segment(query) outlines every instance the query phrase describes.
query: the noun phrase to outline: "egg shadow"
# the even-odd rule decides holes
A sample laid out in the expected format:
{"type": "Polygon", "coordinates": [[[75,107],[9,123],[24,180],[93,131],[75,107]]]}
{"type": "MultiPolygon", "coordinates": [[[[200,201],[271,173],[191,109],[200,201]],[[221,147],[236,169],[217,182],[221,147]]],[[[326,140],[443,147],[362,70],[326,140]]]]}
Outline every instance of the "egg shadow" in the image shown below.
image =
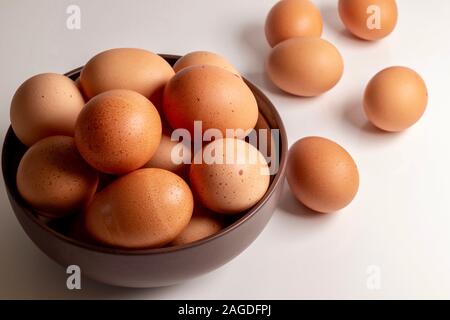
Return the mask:
{"type": "Polygon", "coordinates": [[[342,110],[343,110],[343,116],[344,120],[354,127],[363,130],[369,122],[368,121],[364,113],[362,101],[362,97],[358,96],[352,96],[344,102],[342,110]]]}
{"type": "Polygon", "coordinates": [[[341,20],[340,19],[338,11],[337,3],[333,4],[335,5],[327,4],[319,8],[322,16],[323,21],[326,27],[327,27],[334,32],[340,34],[345,30],[346,30],[341,20]]]}
{"type": "Polygon", "coordinates": [[[363,102],[363,98],[359,96],[354,96],[349,99],[345,101],[342,107],[343,112],[342,113],[343,119],[353,127],[363,134],[368,135],[374,138],[381,138],[392,139],[401,135],[401,132],[390,132],[380,129],[372,124],[367,118],[364,112],[363,102]]]}
{"type": "Polygon", "coordinates": [[[265,36],[264,25],[260,23],[252,23],[242,27],[239,38],[242,44],[247,47],[256,64],[264,65],[265,60],[269,53],[271,49],[266,40],[265,36]]]}
{"type": "Polygon", "coordinates": [[[268,92],[269,92],[274,95],[283,96],[288,96],[290,95],[286,93],[274,85],[273,83],[268,76],[266,72],[249,72],[251,73],[247,73],[243,74],[244,78],[245,78],[250,81],[254,84],[259,88],[261,88],[268,92]]]}
{"type": "Polygon", "coordinates": [[[313,210],[307,207],[297,200],[292,193],[288,185],[287,181],[285,181],[282,194],[280,198],[278,206],[284,213],[298,218],[305,219],[326,219],[333,215],[321,213],[313,210]]]}
{"type": "Polygon", "coordinates": [[[251,64],[247,66],[252,70],[259,70],[257,71],[249,71],[243,72],[243,76],[251,82],[273,94],[280,95],[285,95],[287,94],[274,85],[265,72],[265,62],[269,54],[271,49],[265,37],[264,25],[260,22],[251,23],[243,27],[238,38],[242,45],[247,48],[248,54],[251,59],[251,64]]]}

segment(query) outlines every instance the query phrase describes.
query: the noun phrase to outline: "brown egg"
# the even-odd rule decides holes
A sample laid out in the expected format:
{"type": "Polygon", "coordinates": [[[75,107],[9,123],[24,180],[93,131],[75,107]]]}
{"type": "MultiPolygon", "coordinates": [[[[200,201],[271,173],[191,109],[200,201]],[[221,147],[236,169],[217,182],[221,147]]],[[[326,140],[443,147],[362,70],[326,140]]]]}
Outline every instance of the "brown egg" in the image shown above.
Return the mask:
{"type": "Polygon", "coordinates": [[[269,169],[266,161],[263,155],[253,146],[243,140],[228,138],[226,139],[218,139],[210,143],[194,157],[194,162],[191,166],[190,171],[190,180],[193,191],[203,206],[220,213],[229,214],[234,214],[242,212],[252,207],[263,197],[267,190],[270,182],[269,169]]]}
{"type": "Polygon", "coordinates": [[[223,220],[220,216],[215,213],[208,210],[200,206],[196,205],[191,219],[187,227],[172,241],[171,245],[175,246],[182,245],[194,242],[205,238],[213,235],[219,232],[223,227],[223,220]]]}
{"type": "Polygon", "coordinates": [[[186,164],[185,159],[190,160],[190,153],[189,146],[178,141],[172,141],[170,131],[164,129],[163,132],[160,143],[155,153],[150,160],[146,163],[144,167],[153,168],[158,168],[167,170],[178,174],[182,174],[182,171],[186,168],[186,164]]]}
{"type": "Polygon", "coordinates": [[[80,78],[81,83],[84,93],[90,98],[100,93],[114,89],[127,89],[135,91],[150,99],[156,106],[160,106],[163,90],[165,85],[174,74],[172,67],[161,57],[147,50],[131,48],[118,48],[101,52],[92,58],[84,67],[81,73],[80,78]]]}
{"type": "Polygon", "coordinates": [[[178,72],[168,83],[164,92],[164,112],[168,121],[172,128],[184,128],[190,131],[191,135],[194,136],[194,121],[202,121],[202,133],[208,129],[218,129],[225,137],[227,129],[240,129],[241,133],[237,132],[236,136],[241,137],[245,136],[247,132],[255,126],[258,116],[258,108],[256,100],[249,87],[242,81],[240,77],[217,66],[200,65],[188,67],[178,72]]]}
{"type": "Polygon", "coordinates": [[[358,191],[359,183],[359,175],[357,167],[354,161],[348,152],[333,141],[319,137],[308,137],[299,140],[290,148],[286,173],[288,182],[291,190],[297,199],[307,207],[318,212],[325,213],[333,212],[341,209],[347,206],[353,199],[358,191]]]}
{"type": "Polygon", "coordinates": [[[82,159],[77,150],[73,138],[65,136],[51,136],[41,140],[28,149],[19,163],[17,174],[17,187],[20,194],[28,203],[42,214],[51,217],[59,217],[70,214],[83,208],[91,199],[97,189],[98,179],[98,173],[93,169],[82,159]]]}
{"type": "Polygon", "coordinates": [[[162,129],[161,122],[158,112],[151,102],[139,93],[128,90],[111,90],[98,95],[91,99],[80,114],[76,123],[75,132],[75,142],[83,158],[96,169],[105,173],[116,174],[122,174],[139,168],[149,161],[159,146],[162,129]]]}
{"type": "Polygon", "coordinates": [[[354,35],[365,40],[377,40],[385,37],[393,31],[396,25],[398,15],[396,1],[394,0],[339,0],[339,14],[346,28],[354,35]]]}
{"type": "Polygon", "coordinates": [[[404,130],[408,128],[417,122],[425,112],[428,100],[428,94],[426,85],[422,78],[414,71],[405,67],[391,67],[381,71],[373,77],[367,86],[364,97],[364,110],[369,120],[377,127],[386,131],[396,132],[404,130]]]}
{"type": "Polygon", "coordinates": [[[269,77],[277,87],[289,93],[300,96],[317,96],[329,90],[335,86],[342,77],[344,65],[342,57],[336,47],[327,41],[319,38],[294,38],[284,41],[273,48],[266,63],[266,67],[269,77]]]}
{"type": "Polygon", "coordinates": [[[215,66],[220,67],[239,76],[240,78],[240,73],[236,70],[234,66],[223,57],[215,53],[206,51],[196,51],[187,54],[182,57],[174,64],[173,68],[175,72],[177,72],[187,67],[197,65],[211,65],[215,66]]]}
{"type": "Polygon", "coordinates": [[[189,187],[184,180],[175,174],[162,169],[150,168],[140,169],[121,177],[113,182],[101,192],[97,193],[85,213],[85,223],[88,234],[94,239],[109,246],[132,249],[161,247],[173,241],[189,223],[193,210],[193,197],[189,187]]]}
{"type": "Polygon", "coordinates": [[[27,80],[19,87],[14,96],[11,103],[10,116],[12,128],[20,141],[29,146],[46,137],[54,135],[62,135],[73,136],[75,123],[78,115],[84,104],[83,97],[72,80],[67,77],[60,74],[50,73],[43,73],[35,76],[27,80]]]}
{"type": "Polygon", "coordinates": [[[285,40],[297,37],[320,37],[322,33],[323,24],[320,12],[314,4],[308,0],[283,0],[276,3],[269,13],[266,19],[265,30],[266,37],[271,47],[272,47],[285,40]]]}

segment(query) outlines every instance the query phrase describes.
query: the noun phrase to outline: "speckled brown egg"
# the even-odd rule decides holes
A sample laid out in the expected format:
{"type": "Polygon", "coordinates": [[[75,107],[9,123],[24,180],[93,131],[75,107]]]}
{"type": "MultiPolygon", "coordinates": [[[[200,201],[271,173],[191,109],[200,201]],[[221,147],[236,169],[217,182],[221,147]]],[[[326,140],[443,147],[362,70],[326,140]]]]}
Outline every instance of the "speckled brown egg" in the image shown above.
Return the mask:
{"type": "Polygon", "coordinates": [[[323,23],[320,12],[314,4],[308,0],[283,0],[276,3],[270,11],[266,19],[265,26],[265,31],[266,37],[271,47],[272,47],[285,40],[297,37],[320,37],[322,33],[323,23]]]}
{"type": "Polygon", "coordinates": [[[347,206],[353,199],[358,191],[359,183],[359,175],[357,167],[353,159],[347,151],[335,142],[321,137],[307,137],[297,141],[290,149],[288,159],[286,176],[291,190],[297,199],[307,207],[318,212],[325,213],[333,212],[341,209],[347,206]]]}
{"type": "Polygon", "coordinates": [[[206,51],[194,51],[196,52],[191,52],[185,55],[176,61],[173,67],[174,71],[177,72],[187,67],[197,65],[211,65],[215,66],[220,67],[237,75],[240,76],[239,71],[229,62],[223,57],[218,54],[212,52],[206,51]]]}
{"type": "Polygon", "coordinates": [[[385,131],[396,132],[404,130],[410,127],[418,121],[425,112],[428,101],[428,93],[426,85],[423,79],[414,70],[404,67],[397,66],[384,69],[375,75],[370,81],[366,88],[364,98],[364,110],[369,120],[377,127],[385,131]]]}
{"type": "Polygon", "coordinates": [[[156,106],[160,106],[163,90],[165,85],[174,74],[172,67],[161,57],[153,53],[146,50],[134,48],[117,48],[104,51],[98,54],[88,61],[81,72],[80,81],[84,92],[89,99],[100,93],[114,89],[127,89],[135,91],[150,99],[156,106]]]}
{"type": "Polygon", "coordinates": [[[365,40],[379,40],[389,35],[394,29],[397,23],[398,13],[396,2],[395,0],[339,0],[338,8],[340,17],[346,28],[354,35],[365,40]]]}
{"type": "Polygon", "coordinates": [[[193,191],[203,206],[220,213],[229,214],[234,214],[242,212],[252,207],[263,197],[267,190],[270,182],[269,169],[266,161],[263,155],[253,146],[242,140],[230,138],[218,139],[210,143],[196,154],[190,169],[190,180],[193,191]]]}
{"type": "Polygon", "coordinates": [[[334,45],[327,41],[319,38],[307,37],[293,38],[283,41],[273,48],[266,62],[266,69],[269,77],[276,86],[285,91],[294,95],[310,97],[322,94],[331,89],[338,83],[342,76],[344,67],[342,56],[334,45]]]}
{"type": "Polygon", "coordinates": [[[24,82],[17,90],[11,102],[10,117],[12,127],[16,135],[25,145],[30,146],[36,142],[46,137],[54,135],[62,135],[73,136],[75,123],[78,115],[84,106],[84,100],[75,83],[70,79],[64,75],[52,73],[44,73],[32,77],[24,82]]]}
{"type": "Polygon", "coordinates": [[[28,203],[42,214],[52,217],[59,217],[73,213],[81,209],[89,202],[96,191],[98,182],[98,173],[85,162],[79,154],[76,148],[73,137],[64,136],[53,136],[42,139],[27,150],[20,162],[17,173],[17,187],[20,194],[28,203]]]}
{"type": "Polygon", "coordinates": [[[213,235],[219,232],[224,226],[222,217],[215,213],[199,205],[195,205],[194,211],[191,220],[187,226],[170,244],[174,246],[188,244],[205,238],[213,235]]]}
{"type": "Polygon", "coordinates": [[[175,174],[162,169],[150,168],[137,170],[121,177],[113,182],[95,196],[85,213],[85,223],[88,234],[97,241],[109,246],[132,249],[161,247],[171,242],[185,229],[191,218],[193,210],[193,197],[190,189],[184,180],[175,174]]]}
{"type": "Polygon", "coordinates": [[[150,101],[139,93],[128,90],[111,90],[98,95],[91,99],[80,114],[76,123],[75,132],[75,141],[80,153],[89,164],[101,172],[112,174],[123,174],[139,168],[149,161],[159,146],[162,130],[161,119],[156,109],[150,101]]]}
{"type": "Polygon", "coordinates": [[[256,100],[250,88],[236,75],[217,66],[203,65],[187,67],[178,72],[168,83],[164,92],[164,113],[169,123],[172,128],[184,128],[190,131],[191,136],[194,136],[194,121],[202,121],[202,133],[209,129],[218,129],[225,137],[227,129],[237,130],[235,136],[240,137],[245,136],[247,132],[255,126],[258,116],[258,108],[256,100]]]}

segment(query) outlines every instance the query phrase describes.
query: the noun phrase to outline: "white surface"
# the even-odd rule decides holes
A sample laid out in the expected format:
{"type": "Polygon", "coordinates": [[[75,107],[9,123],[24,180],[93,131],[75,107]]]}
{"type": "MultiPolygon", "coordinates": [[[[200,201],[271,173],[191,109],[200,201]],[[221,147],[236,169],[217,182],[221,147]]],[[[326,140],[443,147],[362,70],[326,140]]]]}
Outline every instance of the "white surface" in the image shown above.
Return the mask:
{"type": "Polygon", "coordinates": [[[361,184],[358,196],[350,206],[341,212],[329,215],[313,215],[295,202],[287,189],[272,220],[258,239],[241,255],[219,270],[184,284],[160,289],[138,290],[109,287],[83,279],[81,291],[70,291],[65,288],[66,272],[39,251],[23,232],[12,212],[2,184],[0,194],[0,298],[121,298],[168,299],[263,298],[275,299],[308,298],[450,298],[450,151],[448,139],[450,135],[450,75],[450,43],[448,39],[450,2],[442,0],[398,0],[400,16],[396,31],[385,40],[375,43],[362,42],[351,37],[344,31],[337,15],[336,1],[316,0],[325,21],[324,37],[334,43],[342,52],[346,64],[344,77],[332,91],[318,98],[304,99],[286,95],[272,86],[264,76],[263,63],[269,49],[263,31],[265,16],[275,1],[210,0],[94,1],[34,1],[0,0],[0,68],[2,72],[0,89],[1,135],[5,135],[9,122],[9,102],[20,82],[37,73],[52,71],[62,73],[84,64],[95,53],[111,47],[142,47],[156,52],[180,54],[201,49],[215,51],[227,57],[249,79],[262,88],[277,107],[287,128],[290,144],[300,137],[311,135],[322,135],[337,141],[350,151],[360,167],[361,184]],[[430,98],[428,110],[422,120],[410,130],[401,134],[383,134],[367,124],[361,109],[361,96],[366,83],[376,72],[385,67],[399,64],[411,67],[421,73],[429,88],[430,98]],[[69,4],[78,4],[81,9],[81,30],[67,30],[65,10],[69,4]],[[372,264],[381,270],[381,286],[377,291],[367,287],[368,269],[372,264]]]}

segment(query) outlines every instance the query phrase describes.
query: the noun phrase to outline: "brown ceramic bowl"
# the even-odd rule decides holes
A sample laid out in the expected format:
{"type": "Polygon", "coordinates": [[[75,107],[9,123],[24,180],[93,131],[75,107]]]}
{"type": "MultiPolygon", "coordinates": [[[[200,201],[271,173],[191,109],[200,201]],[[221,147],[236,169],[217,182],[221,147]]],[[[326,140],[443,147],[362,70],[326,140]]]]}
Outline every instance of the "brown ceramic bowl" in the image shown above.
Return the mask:
{"type": "MultiPolygon", "coordinates": [[[[16,173],[19,162],[26,148],[17,138],[10,127],[4,142],[2,156],[2,169],[9,199],[16,216],[26,233],[37,246],[51,258],[64,267],[71,265],[79,265],[83,275],[92,279],[112,285],[131,287],[155,287],[175,284],[209,272],[225,264],[246,249],[257,237],[264,228],[271,217],[279,199],[283,184],[288,147],[285,129],[278,113],[272,104],[263,93],[247,80],[245,80],[253,92],[257,100],[260,112],[265,119],[269,127],[279,129],[279,171],[272,176],[270,186],[264,197],[252,208],[240,216],[226,228],[214,235],[188,245],[155,249],[126,250],[105,247],[87,242],[70,236],[65,228],[61,228],[38,217],[36,211],[27,204],[18,193],[16,185],[16,173]]],[[[179,56],[162,55],[172,66],[179,56]]],[[[79,76],[80,68],[66,74],[74,80],[79,76]]]]}

